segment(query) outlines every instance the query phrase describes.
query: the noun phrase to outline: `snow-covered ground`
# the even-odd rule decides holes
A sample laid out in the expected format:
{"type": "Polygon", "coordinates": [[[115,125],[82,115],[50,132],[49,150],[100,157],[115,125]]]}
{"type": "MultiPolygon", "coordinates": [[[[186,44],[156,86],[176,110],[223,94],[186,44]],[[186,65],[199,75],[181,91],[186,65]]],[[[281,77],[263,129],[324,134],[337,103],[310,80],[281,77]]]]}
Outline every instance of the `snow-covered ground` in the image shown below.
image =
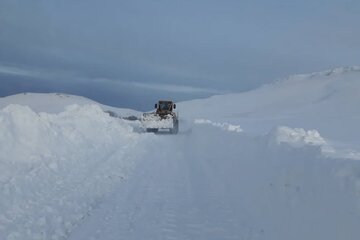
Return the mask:
{"type": "Polygon", "coordinates": [[[111,110],[122,117],[141,114],[132,110],[110,108],[81,97],[59,94],[21,94],[0,99],[0,239],[87,239],[275,239],[357,239],[360,234],[360,170],[359,137],[360,69],[355,66],[306,75],[299,75],[246,93],[226,95],[179,103],[180,121],[180,133],[176,135],[145,133],[136,130],[142,126],[138,121],[129,122],[120,118],[113,118],[103,111],[111,110]]]}
{"type": "Polygon", "coordinates": [[[63,112],[67,106],[75,104],[80,106],[92,104],[98,106],[105,111],[111,111],[118,115],[122,117],[134,116],[139,117],[142,115],[137,111],[130,109],[117,108],[109,106],[103,105],[94,101],[84,97],[58,93],[49,94],[39,93],[23,93],[20,94],[9,96],[5,98],[0,98],[0,108],[3,108],[10,104],[25,105],[31,107],[32,110],[36,112],[57,113],[63,112]]]}

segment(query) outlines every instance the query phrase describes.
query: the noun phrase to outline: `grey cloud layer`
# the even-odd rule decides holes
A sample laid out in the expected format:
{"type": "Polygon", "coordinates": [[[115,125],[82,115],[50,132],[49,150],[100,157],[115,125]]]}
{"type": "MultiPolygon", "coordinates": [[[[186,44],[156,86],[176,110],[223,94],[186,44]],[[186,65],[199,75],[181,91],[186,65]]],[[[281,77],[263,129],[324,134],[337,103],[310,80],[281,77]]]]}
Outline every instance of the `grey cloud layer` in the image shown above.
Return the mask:
{"type": "MultiPolygon", "coordinates": [[[[86,80],[89,86],[88,92],[92,92],[93,80],[106,79],[127,83],[127,96],[122,100],[130,102],[136,107],[138,88],[143,88],[142,93],[156,98],[156,94],[168,92],[169,86],[178,87],[179,98],[196,97],[201,95],[189,95],[190,89],[216,89],[222,92],[247,90],[289,74],[314,71],[340,65],[352,65],[360,63],[360,33],[357,25],[360,20],[360,7],[357,1],[316,0],[312,1],[217,1],[213,0],[171,1],[160,0],[156,1],[137,0],[127,1],[90,1],[0,0],[0,65],[4,68],[14,67],[26,71],[46,73],[48,80],[47,85],[62,85],[66,91],[75,91],[80,78],[85,90],[81,89],[86,95],[86,80]],[[144,93],[144,85],[149,92],[144,93]]],[[[111,87],[104,80],[101,93],[105,94],[111,87]]],[[[116,104],[120,99],[115,98],[105,103],[116,104]]],[[[6,78],[3,73],[0,80],[4,85],[6,78]]],[[[27,82],[36,77],[28,76],[27,82]]],[[[37,77],[44,82],[45,77],[37,77]]]]}

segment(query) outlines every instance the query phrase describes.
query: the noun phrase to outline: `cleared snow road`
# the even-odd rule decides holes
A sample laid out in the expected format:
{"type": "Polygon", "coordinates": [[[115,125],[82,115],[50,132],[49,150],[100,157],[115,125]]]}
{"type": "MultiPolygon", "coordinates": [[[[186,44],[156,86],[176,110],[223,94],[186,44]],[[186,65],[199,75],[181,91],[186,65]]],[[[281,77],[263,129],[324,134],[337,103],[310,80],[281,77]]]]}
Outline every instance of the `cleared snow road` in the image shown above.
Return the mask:
{"type": "Polygon", "coordinates": [[[92,239],[112,240],[117,239],[330,239],[353,239],[360,232],[357,227],[360,223],[359,212],[356,201],[356,192],[351,187],[341,188],[341,180],[333,174],[346,168],[346,163],[321,157],[318,148],[312,147],[296,149],[287,146],[279,147],[272,147],[267,137],[254,139],[238,133],[228,132],[209,126],[196,126],[190,134],[174,136],[168,135],[153,135],[141,147],[147,150],[146,158],[140,161],[133,174],[99,205],[70,235],[69,240],[92,239]]]}
{"type": "Polygon", "coordinates": [[[228,191],[226,182],[219,181],[218,173],[204,164],[209,159],[204,159],[199,155],[203,148],[198,149],[190,139],[195,136],[187,135],[172,136],[166,135],[158,135],[153,138],[153,143],[148,148],[148,156],[141,163],[127,182],[119,187],[116,192],[103,202],[79,228],[71,235],[70,239],[221,239],[237,239],[245,234],[256,234],[256,230],[248,229],[246,233],[235,215],[234,208],[231,198],[232,193],[228,191]]]}

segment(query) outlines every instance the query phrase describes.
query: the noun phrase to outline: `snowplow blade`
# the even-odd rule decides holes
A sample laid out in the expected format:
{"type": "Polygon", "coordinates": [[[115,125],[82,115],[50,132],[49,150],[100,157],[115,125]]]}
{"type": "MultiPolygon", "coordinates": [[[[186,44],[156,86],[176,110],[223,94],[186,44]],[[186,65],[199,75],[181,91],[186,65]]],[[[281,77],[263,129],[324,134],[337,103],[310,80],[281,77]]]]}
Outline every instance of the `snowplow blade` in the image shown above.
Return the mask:
{"type": "Polygon", "coordinates": [[[170,114],[165,116],[161,116],[155,113],[144,113],[142,118],[141,121],[144,128],[148,132],[157,132],[160,130],[168,130],[171,132],[169,133],[177,134],[178,132],[178,119],[170,114]]]}

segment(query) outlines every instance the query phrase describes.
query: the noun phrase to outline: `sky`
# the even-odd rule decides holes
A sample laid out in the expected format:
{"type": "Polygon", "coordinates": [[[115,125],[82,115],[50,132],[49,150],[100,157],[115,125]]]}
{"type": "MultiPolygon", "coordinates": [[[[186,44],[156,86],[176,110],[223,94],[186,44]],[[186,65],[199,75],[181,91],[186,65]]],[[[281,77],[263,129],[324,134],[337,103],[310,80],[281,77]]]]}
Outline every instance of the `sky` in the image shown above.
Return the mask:
{"type": "Polygon", "coordinates": [[[0,0],[0,97],[21,92],[61,92],[86,96],[102,103],[114,106],[131,108],[139,110],[149,110],[157,99],[169,98],[178,101],[220,94],[246,91],[294,74],[313,72],[339,66],[360,65],[360,2],[353,0],[305,0],[301,1],[235,0],[106,0],[63,0],[59,1],[37,0],[0,0]]]}

